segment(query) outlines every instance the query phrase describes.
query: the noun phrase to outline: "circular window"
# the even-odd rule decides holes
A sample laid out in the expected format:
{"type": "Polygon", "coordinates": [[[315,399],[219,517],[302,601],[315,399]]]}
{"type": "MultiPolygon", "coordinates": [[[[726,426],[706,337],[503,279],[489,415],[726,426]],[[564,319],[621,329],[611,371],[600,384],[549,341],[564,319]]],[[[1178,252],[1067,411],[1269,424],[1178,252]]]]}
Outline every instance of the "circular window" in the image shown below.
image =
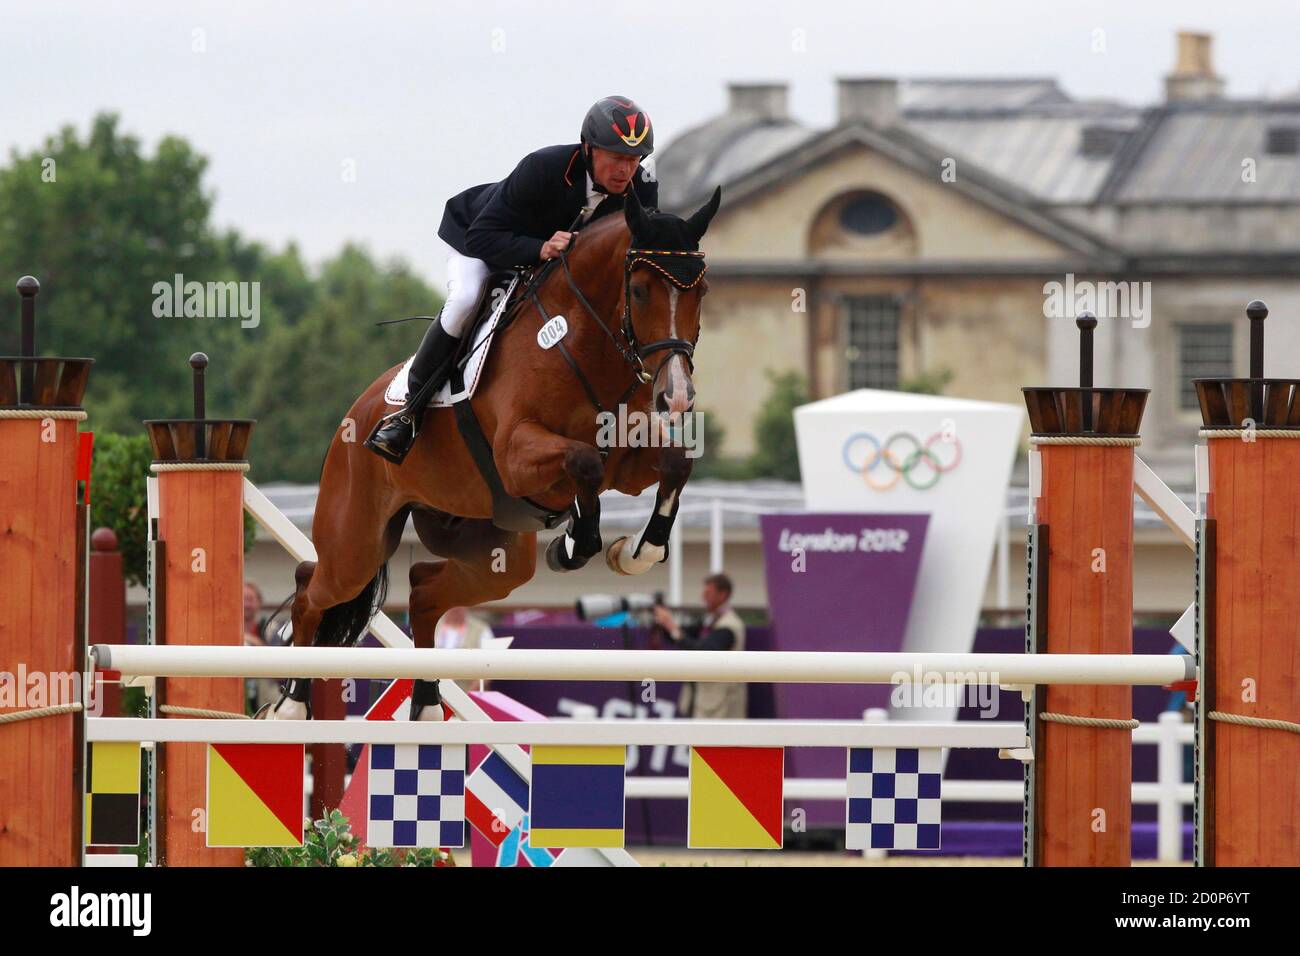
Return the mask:
{"type": "Polygon", "coordinates": [[[876,235],[890,230],[897,223],[898,215],[893,204],[881,195],[865,195],[849,201],[840,210],[840,222],[845,229],[859,235],[876,235]]]}

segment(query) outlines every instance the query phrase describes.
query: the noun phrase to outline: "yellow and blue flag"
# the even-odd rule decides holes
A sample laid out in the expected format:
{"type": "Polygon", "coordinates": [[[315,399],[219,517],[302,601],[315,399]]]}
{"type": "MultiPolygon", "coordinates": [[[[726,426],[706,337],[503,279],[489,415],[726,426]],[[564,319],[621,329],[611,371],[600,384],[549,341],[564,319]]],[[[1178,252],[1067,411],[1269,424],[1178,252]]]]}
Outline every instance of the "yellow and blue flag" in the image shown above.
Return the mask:
{"type": "Polygon", "coordinates": [[[533,845],[558,848],[581,847],[620,848],[624,845],[625,746],[545,746],[537,745],[531,751],[532,767],[530,818],[531,826],[530,838],[533,845]]]}

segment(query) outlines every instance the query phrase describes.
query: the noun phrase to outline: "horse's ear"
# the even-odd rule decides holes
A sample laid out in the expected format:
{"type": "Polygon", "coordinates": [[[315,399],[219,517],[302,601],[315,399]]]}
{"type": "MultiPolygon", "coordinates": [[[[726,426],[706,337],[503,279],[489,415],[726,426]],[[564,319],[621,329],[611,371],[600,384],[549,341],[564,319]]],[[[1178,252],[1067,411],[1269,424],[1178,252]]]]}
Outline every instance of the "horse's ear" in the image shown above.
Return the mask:
{"type": "Polygon", "coordinates": [[[686,226],[697,243],[703,237],[712,219],[719,209],[721,196],[721,189],[719,185],[709,201],[686,220],[686,226]]]}
{"type": "Polygon", "coordinates": [[[624,205],[625,219],[632,236],[645,235],[647,228],[647,218],[638,196],[633,188],[627,191],[624,205]]]}

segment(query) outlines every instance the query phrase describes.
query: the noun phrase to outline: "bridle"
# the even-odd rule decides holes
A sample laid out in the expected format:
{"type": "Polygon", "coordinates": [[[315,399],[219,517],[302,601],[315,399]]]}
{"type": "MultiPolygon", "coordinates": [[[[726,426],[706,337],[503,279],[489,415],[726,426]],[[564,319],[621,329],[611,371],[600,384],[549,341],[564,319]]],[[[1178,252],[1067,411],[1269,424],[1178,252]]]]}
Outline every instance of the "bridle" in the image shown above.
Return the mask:
{"type": "MultiPolygon", "coordinates": [[[[641,385],[653,385],[673,354],[683,355],[692,373],[695,341],[670,337],[643,344],[638,341],[632,319],[631,280],[633,272],[640,266],[653,269],[678,290],[691,289],[701,281],[707,269],[703,252],[644,249],[628,248],[624,261],[624,305],[617,336],[602,319],[575,281],[568,262],[568,249],[558,257],[570,290],[597,326],[604,332],[633,374],[633,380],[615,405],[623,405],[641,385]],[[645,367],[645,358],[658,352],[669,352],[652,375],[645,367]]],[[[581,368],[561,338],[556,346],[582,385],[588,399],[599,413],[607,412],[581,368]]],[[[540,299],[541,281],[533,281],[526,290],[525,298],[532,301],[545,323],[551,319],[540,299]]]]}

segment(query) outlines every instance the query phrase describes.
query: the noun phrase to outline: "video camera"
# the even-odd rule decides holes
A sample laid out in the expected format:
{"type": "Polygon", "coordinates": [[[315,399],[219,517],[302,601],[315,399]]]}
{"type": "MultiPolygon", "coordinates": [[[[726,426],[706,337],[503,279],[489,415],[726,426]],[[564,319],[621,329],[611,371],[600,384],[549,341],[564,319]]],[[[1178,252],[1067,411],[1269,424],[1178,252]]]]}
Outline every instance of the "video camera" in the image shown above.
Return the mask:
{"type": "Polygon", "coordinates": [[[575,603],[575,610],[580,620],[588,621],[603,618],[622,612],[627,612],[630,616],[639,620],[647,619],[655,607],[664,605],[664,597],[662,591],[651,594],[642,593],[625,595],[591,594],[580,596],[575,603]]]}

